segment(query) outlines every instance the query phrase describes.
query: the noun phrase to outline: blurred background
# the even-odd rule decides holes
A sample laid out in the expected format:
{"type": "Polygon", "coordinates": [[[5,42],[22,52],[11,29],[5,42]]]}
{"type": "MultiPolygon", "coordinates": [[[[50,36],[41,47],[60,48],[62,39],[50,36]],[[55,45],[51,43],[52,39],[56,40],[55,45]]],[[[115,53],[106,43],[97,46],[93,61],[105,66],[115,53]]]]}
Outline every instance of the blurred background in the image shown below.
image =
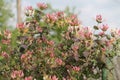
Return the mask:
{"type": "Polygon", "coordinates": [[[102,15],[104,19],[104,23],[107,23],[112,29],[112,27],[119,28],[120,26],[120,0],[0,0],[0,17],[1,15],[0,22],[0,26],[4,25],[15,27],[17,23],[24,21],[25,17],[24,13],[25,11],[25,7],[30,6],[36,7],[36,5],[38,2],[42,2],[47,3],[51,5],[53,9],[56,9],[61,11],[67,9],[70,11],[76,13],[74,14],[78,14],[79,18],[84,26],[88,26],[92,27],[96,22],[95,21],[95,16],[99,14],[101,14],[102,15]]]}

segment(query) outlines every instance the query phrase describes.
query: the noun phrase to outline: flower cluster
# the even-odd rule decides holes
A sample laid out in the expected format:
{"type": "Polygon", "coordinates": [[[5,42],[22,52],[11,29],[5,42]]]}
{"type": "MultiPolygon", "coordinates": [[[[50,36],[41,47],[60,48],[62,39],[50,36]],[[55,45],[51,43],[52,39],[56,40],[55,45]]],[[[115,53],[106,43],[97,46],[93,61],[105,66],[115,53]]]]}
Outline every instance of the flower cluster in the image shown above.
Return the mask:
{"type": "Polygon", "coordinates": [[[20,78],[24,76],[24,75],[23,71],[19,70],[19,71],[16,70],[11,73],[11,77],[14,79],[18,77],[20,78]]]}
{"type": "Polygon", "coordinates": [[[117,55],[116,52],[120,50],[118,46],[120,41],[120,30],[111,30],[111,32],[108,31],[109,27],[107,24],[103,24],[103,19],[101,15],[97,15],[96,18],[97,26],[96,24],[93,28],[87,27],[82,26],[77,16],[78,15],[64,13],[64,11],[61,11],[50,13],[46,11],[48,7],[46,4],[42,3],[37,3],[38,9],[34,9],[31,5],[26,8],[26,12],[27,20],[22,23],[18,24],[16,29],[13,33],[7,30],[0,32],[0,65],[1,65],[0,70],[0,79],[15,80],[85,80],[91,77],[97,79],[101,77],[102,73],[102,69],[106,68],[107,69],[109,70],[107,63],[107,60],[111,60],[113,57],[117,55]],[[17,35],[16,37],[13,37],[14,33],[18,34],[17,35]],[[15,46],[11,45],[15,44],[15,46]]]}
{"type": "Polygon", "coordinates": [[[37,3],[38,8],[40,8],[42,10],[47,8],[47,5],[44,3],[37,3]]]}

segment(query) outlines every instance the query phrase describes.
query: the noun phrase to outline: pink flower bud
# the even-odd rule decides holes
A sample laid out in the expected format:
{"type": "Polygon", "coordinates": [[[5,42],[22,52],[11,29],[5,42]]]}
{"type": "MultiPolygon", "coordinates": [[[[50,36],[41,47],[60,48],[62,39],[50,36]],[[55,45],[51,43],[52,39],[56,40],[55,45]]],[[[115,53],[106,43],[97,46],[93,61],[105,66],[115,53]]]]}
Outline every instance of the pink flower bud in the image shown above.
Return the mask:
{"type": "Polygon", "coordinates": [[[33,54],[33,52],[28,50],[28,51],[25,53],[30,55],[33,54]]]}
{"type": "Polygon", "coordinates": [[[65,80],[67,79],[63,77],[63,79],[61,80],[65,80]]]}
{"type": "Polygon", "coordinates": [[[17,75],[17,71],[13,71],[11,74],[11,78],[15,79],[17,77],[16,73],[17,75]]]}
{"type": "Polygon", "coordinates": [[[71,19],[76,19],[77,17],[77,15],[73,14],[72,16],[71,14],[71,19]]]}
{"type": "Polygon", "coordinates": [[[6,40],[5,39],[1,40],[2,42],[2,44],[7,44],[5,45],[10,44],[11,40],[6,40]]]}
{"type": "Polygon", "coordinates": [[[37,3],[38,8],[42,9],[42,10],[47,8],[47,5],[44,3],[37,3]]]}
{"type": "Polygon", "coordinates": [[[120,29],[118,30],[117,31],[117,35],[119,35],[120,37],[120,29]]]}
{"type": "Polygon", "coordinates": [[[106,48],[103,48],[101,49],[103,53],[104,52],[106,51],[106,48]]]}
{"type": "Polygon", "coordinates": [[[36,27],[36,29],[38,32],[42,32],[42,31],[41,27],[37,26],[39,27],[36,27]]]}
{"type": "Polygon", "coordinates": [[[53,22],[57,21],[58,18],[57,17],[54,13],[52,14],[46,14],[46,18],[51,22],[52,21],[53,22]]]}
{"type": "Polygon", "coordinates": [[[100,36],[102,37],[106,34],[104,32],[100,32],[99,35],[100,36]]]}
{"type": "Polygon", "coordinates": [[[9,30],[5,30],[4,32],[4,36],[8,38],[8,39],[11,38],[11,32],[9,30]]]}
{"type": "Polygon", "coordinates": [[[81,30],[78,32],[81,38],[84,39],[85,38],[85,34],[84,30],[81,30]]]}
{"type": "Polygon", "coordinates": [[[55,60],[58,65],[62,65],[63,61],[59,58],[58,58],[55,60]]]}
{"type": "Polygon", "coordinates": [[[21,70],[19,70],[18,73],[18,77],[23,77],[24,75],[23,71],[21,70]]]}
{"type": "Polygon", "coordinates": [[[27,77],[26,76],[24,80],[33,80],[33,77],[31,76],[27,77]]]}
{"type": "Polygon", "coordinates": [[[6,52],[2,52],[1,55],[2,56],[7,59],[9,56],[6,52]]]}
{"type": "Polygon", "coordinates": [[[109,28],[107,24],[105,26],[104,24],[101,28],[102,31],[107,31],[108,27],[109,28]]]}
{"type": "Polygon", "coordinates": [[[27,5],[26,10],[33,10],[32,6],[28,6],[27,5]]]}
{"type": "Polygon", "coordinates": [[[92,34],[92,32],[88,32],[84,34],[87,39],[90,39],[92,34]]]}
{"type": "Polygon", "coordinates": [[[57,17],[61,17],[62,19],[64,16],[64,12],[58,12],[56,13],[57,17]]]}
{"type": "Polygon", "coordinates": [[[109,47],[111,45],[110,41],[105,41],[107,47],[109,47]]]}
{"type": "Polygon", "coordinates": [[[97,15],[96,17],[96,21],[99,23],[102,23],[102,16],[101,15],[97,15]]]}
{"type": "Polygon", "coordinates": [[[27,57],[26,54],[22,54],[21,56],[21,60],[23,60],[27,57]]]}
{"type": "Polygon", "coordinates": [[[80,67],[75,66],[74,65],[72,69],[77,72],[80,71],[80,67]]]}
{"type": "Polygon", "coordinates": [[[52,41],[47,41],[47,44],[52,46],[53,44],[54,46],[54,41],[50,40],[52,41]]]}
{"type": "Polygon", "coordinates": [[[57,75],[53,75],[52,77],[51,75],[51,80],[57,80],[59,79],[55,76],[57,75]]]}
{"type": "Polygon", "coordinates": [[[50,57],[53,58],[55,56],[54,53],[50,53],[50,57]]]}
{"type": "Polygon", "coordinates": [[[77,15],[73,15],[75,14],[71,15],[72,16],[68,17],[68,21],[69,25],[74,26],[79,26],[80,22],[77,17],[77,15]]]}
{"type": "Polygon", "coordinates": [[[24,24],[23,23],[19,23],[18,25],[17,23],[17,28],[19,29],[23,29],[24,28],[24,24]]]}
{"type": "Polygon", "coordinates": [[[17,70],[19,71],[16,70],[11,73],[11,78],[15,79],[15,78],[19,77],[20,78],[24,76],[24,74],[22,70],[17,70]]]}
{"type": "Polygon", "coordinates": [[[71,21],[70,24],[72,26],[79,26],[80,23],[78,19],[75,19],[71,21]]]}
{"type": "Polygon", "coordinates": [[[80,48],[79,47],[78,45],[74,45],[73,47],[72,45],[72,49],[75,51],[76,51],[80,48]]]}

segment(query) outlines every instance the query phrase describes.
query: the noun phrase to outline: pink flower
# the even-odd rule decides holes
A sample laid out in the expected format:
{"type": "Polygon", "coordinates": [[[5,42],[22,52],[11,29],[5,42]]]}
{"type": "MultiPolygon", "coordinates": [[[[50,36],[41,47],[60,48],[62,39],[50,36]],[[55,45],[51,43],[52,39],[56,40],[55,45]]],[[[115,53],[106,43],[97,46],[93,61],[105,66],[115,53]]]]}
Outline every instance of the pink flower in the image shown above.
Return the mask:
{"type": "Polygon", "coordinates": [[[32,6],[28,6],[27,5],[26,10],[33,10],[32,6]]]}
{"type": "Polygon", "coordinates": [[[24,74],[22,70],[17,70],[19,71],[16,70],[11,73],[11,78],[15,79],[15,78],[19,77],[20,78],[24,76],[24,74]]]}
{"type": "Polygon", "coordinates": [[[58,65],[62,65],[63,61],[59,58],[58,58],[55,60],[58,65]]]}
{"type": "Polygon", "coordinates": [[[4,32],[4,36],[8,38],[8,39],[11,38],[11,32],[9,30],[5,30],[4,32]]]}
{"type": "Polygon", "coordinates": [[[105,41],[107,47],[109,47],[111,45],[110,41],[105,41]]]}
{"type": "Polygon", "coordinates": [[[90,39],[92,34],[92,32],[87,32],[84,34],[87,39],[90,39]]]}
{"type": "Polygon", "coordinates": [[[96,20],[98,23],[102,23],[102,16],[100,15],[96,15],[96,20]]]}
{"type": "Polygon", "coordinates": [[[33,54],[33,52],[28,50],[28,51],[25,53],[30,55],[33,54]]]}
{"type": "Polygon", "coordinates": [[[42,10],[47,8],[47,5],[44,3],[37,3],[38,8],[42,9],[42,10]]]}
{"type": "Polygon", "coordinates": [[[109,28],[107,24],[105,26],[104,24],[101,28],[102,31],[107,31],[108,27],[109,28]]]}
{"type": "Polygon", "coordinates": [[[72,45],[72,49],[75,51],[76,51],[80,48],[79,47],[78,45],[74,45],[73,47],[72,45]]]}
{"type": "Polygon", "coordinates": [[[42,32],[42,31],[41,27],[37,26],[39,27],[36,27],[36,29],[38,32],[42,32]]]}
{"type": "Polygon", "coordinates": [[[54,45],[54,41],[50,40],[52,41],[47,41],[48,45],[52,45],[50,46],[54,45]]]}
{"type": "Polygon", "coordinates": [[[9,56],[6,52],[2,52],[1,55],[2,56],[5,58],[8,58],[9,56]]]}
{"type": "Polygon", "coordinates": [[[63,77],[63,79],[61,80],[65,80],[67,79],[63,77]]]}
{"type": "Polygon", "coordinates": [[[91,39],[92,35],[92,32],[90,28],[88,27],[84,27],[83,29],[85,38],[90,39],[91,39]]]}
{"type": "Polygon", "coordinates": [[[24,28],[24,24],[23,23],[19,23],[18,25],[17,23],[17,28],[19,29],[23,29],[24,28]]]}
{"type": "Polygon", "coordinates": [[[78,19],[75,19],[71,21],[70,24],[72,26],[78,26],[80,23],[78,19]]]}
{"type": "Polygon", "coordinates": [[[17,77],[23,77],[24,75],[23,71],[21,70],[19,70],[17,75],[19,76],[17,77]]]}
{"type": "Polygon", "coordinates": [[[106,50],[106,48],[101,48],[102,52],[105,52],[106,50]]]}
{"type": "Polygon", "coordinates": [[[118,35],[120,35],[120,28],[118,31],[118,35]]]}
{"type": "Polygon", "coordinates": [[[119,35],[120,37],[120,29],[118,30],[117,31],[117,35],[119,35]]]}
{"type": "Polygon", "coordinates": [[[63,19],[64,15],[64,12],[60,12],[62,11],[56,13],[57,17],[62,17],[63,19]]]}
{"type": "Polygon", "coordinates": [[[51,80],[57,80],[59,79],[55,76],[57,75],[55,75],[51,77],[51,80]]]}
{"type": "Polygon", "coordinates": [[[77,72],[80,71],[80,67],[74,66],[73,65],[72,69],[77,72]]]}
{"type": "Polygon", "coordinates": [[[77,15],[74,15],[74,14],[70,16],[71,21],[69,22],[71,26],[79,26],[80,23],[77,17],[77,15]]]}
{"type": "Polygon", "coordinates": [[[101,37],[105,35],[105,33],[104,32],[100,32],[99,35],[100,37],[101,35],[101,37]]]}
{"type": "Polygon", "coordinates": [[[78,32],[81,38],[84,39],[85,38],[85,34],[83,30],[81,30],[78,32]]]}
{"type": "Polygon", "coordinates": [[[7,44],[5,45],[10,44],[11,40],[7,40],[3,39],[4,40],[1,40],[3,44],[7,44]]]}
{"type": "Polygon", "coordinates": [[[53,58],[55,56],[54,53],[50,53],[50,57],[53,58]]]}
{"type": "Polygon", "coordinates": [[[33,77],[31,76],[27,77],[26,76],[24,80],[33,80],[33,77]]]}
{"type": "Polygon", "coordinates": [[[21,56],[21,60],[23,60],[28,56],[26,54],[22,54],[21,56]]]}
{"type": "Polygon", "coordinates": [[[50,21],[54,22],[57,21],[58,18],[57,17],[54,13],[52,14],[46,14],[46,18],[50,21]]]}
{"type": "Polygon", "coordinates": [[[16,73],[17,75],[17,71],[13,71],[11,74],[11,78],[15,79],[17,77],[16,73]]]}
{"type": "Polygon", "coordinates": [[[72,16],[71,14],[71,19],[77,19],[77,15],[73,14],[72,16]]]}
{"type": "Polygon", "coordinates": [[[34,53],[30,51],[25,52],[27,53],[21,55],[21,60],[23,61],[27,59],[30,59],[30,56],[34,53]]]}

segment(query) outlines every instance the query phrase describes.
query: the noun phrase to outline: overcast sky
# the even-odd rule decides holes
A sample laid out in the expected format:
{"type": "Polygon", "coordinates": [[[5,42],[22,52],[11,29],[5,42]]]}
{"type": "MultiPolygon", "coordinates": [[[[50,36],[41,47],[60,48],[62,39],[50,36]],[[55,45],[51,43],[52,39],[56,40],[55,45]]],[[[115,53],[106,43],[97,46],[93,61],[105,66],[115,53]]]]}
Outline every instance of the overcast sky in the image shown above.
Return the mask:
{"type": "Polygon", "coordinates": [[[120,0],[22,0],[22,4],[23,6],[21,7],[25,8],[27,6],[32,5],[34,8],[38,2],[50,3],[51,4],[53,8],[62,10],[67,6],[69,6],[71,8],[76,7],[76,13],[80,12],[79,17],[81,21],[84,26],[91,26],[95,24],[95,17],[97,14],[101,14],[105,20],[104,24],[105,23],[106,23],[111,27],[115,27],[120,28],[120,0]]]}

